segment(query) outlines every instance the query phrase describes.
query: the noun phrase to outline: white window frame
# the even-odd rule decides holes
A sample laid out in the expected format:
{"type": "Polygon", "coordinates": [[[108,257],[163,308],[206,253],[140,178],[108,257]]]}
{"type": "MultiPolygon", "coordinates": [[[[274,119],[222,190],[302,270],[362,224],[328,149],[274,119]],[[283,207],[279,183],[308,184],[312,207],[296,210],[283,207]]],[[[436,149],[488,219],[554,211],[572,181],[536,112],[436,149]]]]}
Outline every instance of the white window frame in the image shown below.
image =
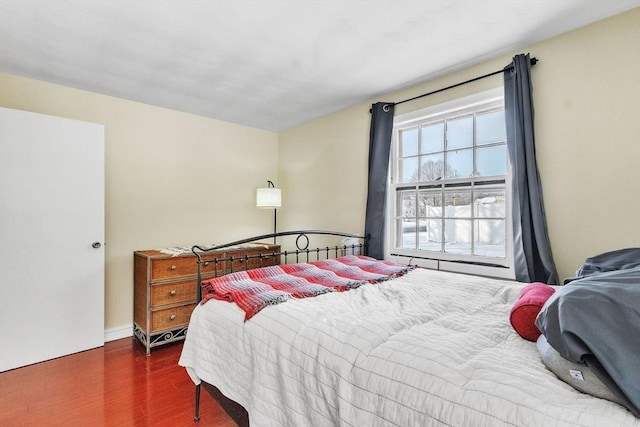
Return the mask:
{"type": "Polygon", "coordinates": [[[515,273],[513,267],[513,244],[511,196],[508,192],[511,187],[511,168],[507,163],[507,174],[505,183],[506,197],[506,212],[505,225],[506,229],[505,258],[474,257],[451,254],[395,248],[395,227],[396,197],[395,176],[398,128],[403,128],[415,123],[423,122],[437,116],[453,115],[504,101],[504,87],[494,89],[478,93],[419,110],[399,115],[394,118],[394,124],[391,159],[388,173],[387,198],[386,202],[387,210],[387,219],[385,229],[385,258],[402,263],[410,263],[434,269],[508,279],[515,279],[515,273]]]}

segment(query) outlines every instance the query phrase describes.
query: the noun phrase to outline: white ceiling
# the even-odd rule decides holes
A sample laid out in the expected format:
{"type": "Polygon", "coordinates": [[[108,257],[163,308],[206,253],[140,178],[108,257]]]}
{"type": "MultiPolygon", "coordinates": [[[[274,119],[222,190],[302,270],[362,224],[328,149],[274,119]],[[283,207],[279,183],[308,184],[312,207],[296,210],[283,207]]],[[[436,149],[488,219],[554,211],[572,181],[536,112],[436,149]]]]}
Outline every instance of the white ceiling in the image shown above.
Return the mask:
{"type": "Polygon", "coordinates": [[[272,131],[280,131],[402,88],[488,59],[624,11],[640,5],[640,0],[341,0],[176,0],[172,1],[76,0],[0,0],[0,71],[15,74],[272,131]]]}

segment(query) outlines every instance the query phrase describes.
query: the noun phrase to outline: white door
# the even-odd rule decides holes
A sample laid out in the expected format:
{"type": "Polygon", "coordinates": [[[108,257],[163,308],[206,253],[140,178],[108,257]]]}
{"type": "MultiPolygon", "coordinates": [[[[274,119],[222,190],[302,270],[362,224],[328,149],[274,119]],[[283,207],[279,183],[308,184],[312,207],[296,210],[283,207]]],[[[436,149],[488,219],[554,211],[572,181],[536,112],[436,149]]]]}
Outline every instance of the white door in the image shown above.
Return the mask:
{"type": "Polygon", "coordinates": [[[0,107],[0,372],[22,366],[104,345],[104,126],[100,125],[0,107]]]}

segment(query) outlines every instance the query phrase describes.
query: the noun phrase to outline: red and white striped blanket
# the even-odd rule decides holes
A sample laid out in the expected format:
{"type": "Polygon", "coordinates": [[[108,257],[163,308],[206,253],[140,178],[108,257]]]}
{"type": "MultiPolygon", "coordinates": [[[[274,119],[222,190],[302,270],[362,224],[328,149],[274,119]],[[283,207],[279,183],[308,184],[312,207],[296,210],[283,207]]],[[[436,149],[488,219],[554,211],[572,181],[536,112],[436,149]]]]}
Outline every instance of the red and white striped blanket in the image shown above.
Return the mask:
{"type": "Polygon", "coordinates": [[[330,292],[342,292],[367,284],[377,283],[401,276],[416,267],[402,265],[389,261],[381,261],[370,257],[358,255],[350,255],[342,257],[305,263],[272,266],[237,272],[204,281],[202,283],[204,297],[201,304],[213,299],[235,302],[245,313],[245,322],[266,306],[282,303],[291,298],[307,298],[330,292]]]}

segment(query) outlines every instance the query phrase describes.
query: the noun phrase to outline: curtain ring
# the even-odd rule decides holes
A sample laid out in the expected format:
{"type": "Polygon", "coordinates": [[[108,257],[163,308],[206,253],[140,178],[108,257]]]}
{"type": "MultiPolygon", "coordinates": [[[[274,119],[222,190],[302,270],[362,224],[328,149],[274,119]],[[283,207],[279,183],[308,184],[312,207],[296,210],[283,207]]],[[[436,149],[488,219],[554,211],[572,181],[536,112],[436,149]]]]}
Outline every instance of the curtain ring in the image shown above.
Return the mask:
{"type": "Polygon", "coordinates": [[[383,111],[385,112],[389,112],[390,110],[390,105],[388,104],[384,104],[382,108],[383,111]]]}

